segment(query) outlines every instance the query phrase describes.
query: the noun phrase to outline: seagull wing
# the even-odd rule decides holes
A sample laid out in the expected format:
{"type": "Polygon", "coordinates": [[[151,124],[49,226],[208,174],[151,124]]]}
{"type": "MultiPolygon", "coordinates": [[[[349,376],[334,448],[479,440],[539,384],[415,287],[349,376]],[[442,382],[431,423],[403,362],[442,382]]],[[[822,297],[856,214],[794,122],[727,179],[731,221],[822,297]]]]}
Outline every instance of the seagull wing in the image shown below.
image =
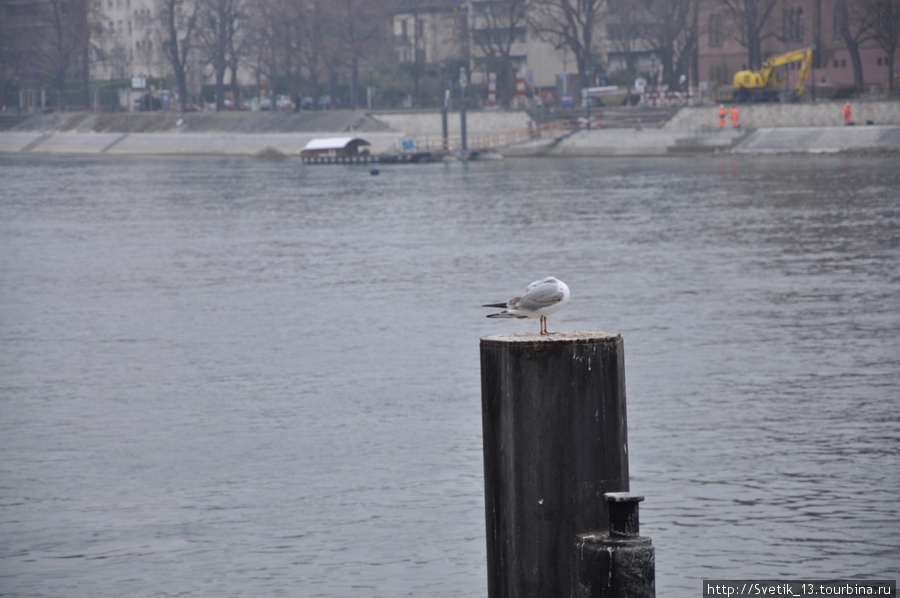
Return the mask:
{"type": "Polygon", "coordinates": [[[518,300],[514,306],[517,309],[535,310],[553,305],[563,300],[564,294],[557,285],[548,283],[549,284],[540,284],[534,287],[527,292],[518,300]]]}

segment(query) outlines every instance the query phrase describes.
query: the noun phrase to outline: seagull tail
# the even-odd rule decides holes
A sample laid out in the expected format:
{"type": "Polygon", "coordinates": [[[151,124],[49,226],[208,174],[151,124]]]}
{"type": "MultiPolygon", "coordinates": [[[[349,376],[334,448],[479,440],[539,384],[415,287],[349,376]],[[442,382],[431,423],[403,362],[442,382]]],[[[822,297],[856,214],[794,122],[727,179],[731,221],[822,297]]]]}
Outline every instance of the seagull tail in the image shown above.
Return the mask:
{"type": "Polygon", "coordinates": [[[483,307],[500,308],[504,308],[504,310],[507,306],[506,302],[503,303],[491,304],[486,304],[481,306],[483,307]]]}
{"type": "Polygon", "coordinates": [[[504,311],[506,312],[499,312],[501,313],[490,314],[485,317],[492,318],[510,318],[525,319],[528,317],[526,316],[519,315],[504,311]]]}

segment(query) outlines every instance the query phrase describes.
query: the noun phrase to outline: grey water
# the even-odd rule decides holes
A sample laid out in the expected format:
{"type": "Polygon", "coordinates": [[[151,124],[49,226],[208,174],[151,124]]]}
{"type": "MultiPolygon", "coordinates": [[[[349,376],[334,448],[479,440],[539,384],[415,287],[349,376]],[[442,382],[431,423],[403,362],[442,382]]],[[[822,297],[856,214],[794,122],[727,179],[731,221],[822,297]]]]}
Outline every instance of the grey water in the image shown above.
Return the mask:
{"type": "Polygon", "coordinates": [[[367,167],[302,165],[249,159],[0,156],[0,595],[38,597],[174,596],[485,597],[486,587],[478,339],[492,333],[538,331],[537,320],[489,320],[480,304],[508,299],[537,278],[554,274],[571,287],[570,305],[549,319],[550,330],[621,331],[625,344],[631,490],[642,493],[641,529],[656,545],[657,594],[666,597],[699,596],[702,579],[897,579],[900,569],[900,170],[892,159],[861,157],[519,160],[384,167],[373,177],[367,167]]]}

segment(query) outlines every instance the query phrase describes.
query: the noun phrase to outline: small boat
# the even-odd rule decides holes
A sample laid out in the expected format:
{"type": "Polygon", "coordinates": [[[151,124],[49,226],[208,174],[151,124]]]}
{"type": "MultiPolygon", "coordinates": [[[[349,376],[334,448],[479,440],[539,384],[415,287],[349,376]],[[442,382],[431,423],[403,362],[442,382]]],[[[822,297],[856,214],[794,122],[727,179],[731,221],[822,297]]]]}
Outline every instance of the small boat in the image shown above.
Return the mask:
{"type": "Polygon", "coordinates": [[[366,147],[371,145],[368,141],[355,137],[337,137],[335,138],[317,138],[310,141],[301,152],[301,159],[304,164],[345,164],[368,163],[413,163],[430,162],[438,159],[430,152],[421,152],[411,151],[372,155],[366,147]]]}
{"type": "Polygon", "coordinates": [[[301,152],[301,160],[306,164],[364,163],[377,162],[379,157],[371,155],[368,149],[364,147],[372,145],[367,141],[356,137],[339,137],[337,138],[315,138],[308,143],[301,152]]]}

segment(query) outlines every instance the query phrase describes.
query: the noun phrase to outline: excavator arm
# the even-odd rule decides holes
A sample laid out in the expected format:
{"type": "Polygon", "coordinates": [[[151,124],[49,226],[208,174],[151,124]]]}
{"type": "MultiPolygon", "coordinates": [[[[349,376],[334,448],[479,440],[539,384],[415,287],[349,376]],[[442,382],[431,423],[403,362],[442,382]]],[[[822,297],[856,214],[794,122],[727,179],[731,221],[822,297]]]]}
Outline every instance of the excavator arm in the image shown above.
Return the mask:
{"type": "Polygon", "coordinates": [[[810,47],[804,51],[804,56],[802,59],[801,67],[798,76],[796,85],[798,98],[801,97],[805,89],[805,83],[808,78],[811,70],[813,49],[814,48],[810,47]]]}

